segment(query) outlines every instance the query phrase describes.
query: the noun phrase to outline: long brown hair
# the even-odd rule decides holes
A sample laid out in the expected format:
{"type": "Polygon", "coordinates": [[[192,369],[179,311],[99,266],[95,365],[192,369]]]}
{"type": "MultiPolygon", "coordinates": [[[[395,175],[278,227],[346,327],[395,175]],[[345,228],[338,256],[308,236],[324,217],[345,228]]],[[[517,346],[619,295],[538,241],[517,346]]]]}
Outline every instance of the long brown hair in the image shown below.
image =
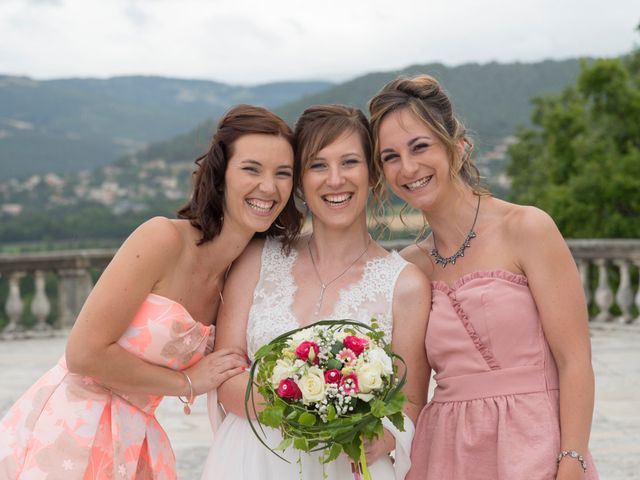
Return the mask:
{"type": "MultiPolygon", "coordinates": [[[[263,134],[280,136],[294,148],[293,134],[291,129],[283,119],[261,107],[241,104],[229,110],[219,121],[210,146],[207,152],[195,160],[197,166],[193,176],[193,193],[189,201],[177,212],[178,218],[189,220],[191,224],[203,233],[198,245],[208,242],[220,234],[224,220],[224,206],[225,174],[229,160],[233,153],[233,145],[240,137],[250,134],[263,134]]],[[[259,237],[270,236],[282,236],[284,246],[288,249],[302,227],[302,216],[295,206],[293,195],[290,195],[284,208],[275,221],[266,232],[257,232],[255,236],[259,237]]],[[[294,170],[293,185],[297,184],[296,174],[294,170]]]]}

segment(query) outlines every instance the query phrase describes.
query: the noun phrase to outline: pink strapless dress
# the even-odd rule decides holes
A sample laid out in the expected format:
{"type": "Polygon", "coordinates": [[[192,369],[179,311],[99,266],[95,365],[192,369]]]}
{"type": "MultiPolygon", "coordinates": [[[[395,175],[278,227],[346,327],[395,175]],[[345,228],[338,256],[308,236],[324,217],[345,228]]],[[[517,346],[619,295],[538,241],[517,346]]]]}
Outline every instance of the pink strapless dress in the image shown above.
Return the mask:
{"type": "MultiPolygon", "coordinates": [[[[69,373],[64,357],[55,366],[41,377],[10,409],[0,423],[0,478],[4,480],[59,479],[176,479],[175,457],[166,434],[154,416],[154,412],[163,397],[138,394],[130,395],[105,388],[91,378],[69,373]]],[[[198,362],[213,345],[213,329],[195,321],[180,304],[159,295],[149,294],[118,343],[123,348],[148,362],[177,370],[182,370],[198,362]]]]}
{"type": "MultiPolygon", "coordinates": [[[[557,470],[556,459],[560,449],[558,372],[544,335],[534,300],[529,289],[526,277],[500,270],[465,275],[451,287],[442,282],[433,282],[433,301],[426,338],[427,353],[437,384],[433,398],[424,408],[418,419],[411,454],[412,466],[406,480],[554,480],[557,470]]],[[[585,452],[587,467],[585,479],[594,480],[599,477],[590,455],[585,452]]]]}

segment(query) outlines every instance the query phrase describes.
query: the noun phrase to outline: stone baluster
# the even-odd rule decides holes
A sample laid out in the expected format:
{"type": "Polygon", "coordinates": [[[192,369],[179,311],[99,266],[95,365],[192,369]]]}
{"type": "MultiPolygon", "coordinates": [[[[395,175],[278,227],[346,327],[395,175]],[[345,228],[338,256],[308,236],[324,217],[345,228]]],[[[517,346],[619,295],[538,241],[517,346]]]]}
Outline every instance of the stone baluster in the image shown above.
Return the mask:
{"type": "Polygon", "coordinates": [[[45,321],[51,310],[51,306],[46,294],[45,287],[45,273],[38,269],[34,274],[35,294],[31,306],[31,311],[36,319],[36,323],[34,327],[34,333],[41,335],[52,333],[52,327],[45,321]]]}
{"type": "Polygon", "coordinates": [[[5,338],[18,338],[23,336],[24,326],[19,323],[23,312],[24,304],[21,298],[20,287],[20,279],[25,276],[25,272],[11,272],[8,277],[9,289],[9,294],[5,306],[5,311],[9,319],[9,323],[5,327],[2,332],[2,336],[5,338]]]}
{"type": "Polygon", "coordinates": [[[636,260],[634,263],[638,268],[639,269],[638,274],[638,290],[635,297],[635,304],[639,313],[638,315],[633,322],[634,322],[639,325],[640,325],[640,260],[636,260]]]}
{"type": "Polygon", "coordinates": [[[579,271],[582,285],[584,292],[587,308],[590,304],[591,300],[591,290],[589,282],[589,261],[585,259],[580,259],[576,261],[579,271]]]}
{"type": "Polygon", "coordinates": [[[603,259],[597,259],[593,261],[598,266],[598,284],[595,293],[595,302],[599,310],[599,311],[595,318],[596,321],[605,322],[612,320],[612,316],[610,309],[614,302],[614,295],[609,283],[607,268],[607,260],[603,259]]]}
{"type": "Polygon", "coordinates": [[[63,269],[58,271],[59,316],[58,320],[60,329],[69,329],[73,326],[74,322],[91,290],[92,286],[92,282],[90,274],[88,270],[83,268],[73,268],[71,269],[63,269]]]}
{"type": "Polygon", "coordinates": [[[630,271],[629,270],[630,265],[628,260],[620,259],[613,262],[619,268],[620,278],[619,286],[615,296],[616,302],[621,311],[621,315],[617,320],[622,323],[630,323],[632,319],[631,308],[634,301],[634,297],[631,285],[630,271]]]}

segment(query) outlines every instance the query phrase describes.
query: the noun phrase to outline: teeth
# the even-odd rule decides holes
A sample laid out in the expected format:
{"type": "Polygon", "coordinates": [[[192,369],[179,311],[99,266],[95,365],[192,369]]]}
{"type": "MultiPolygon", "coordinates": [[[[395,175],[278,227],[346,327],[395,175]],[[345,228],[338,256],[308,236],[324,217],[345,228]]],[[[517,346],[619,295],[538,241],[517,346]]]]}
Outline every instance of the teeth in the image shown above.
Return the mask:
{"type": "Polygon", "coordinates": [[[415,190],[413,189],[419,188],[427,184],[431,180],[432,176],[424,177],[414,182],[406,184],[405,187],[410,190],[415,190]]]}
{"type": "Polygon", "coordinates": [[[352,194],[340,194],[336,195],[324,195],[322,198],[326,201],[330,203],[335,204],[343,203],[349,200],[352,196],[352,194]]]}
{"type": "Polygon", "coordinates": [[[257,210],[262,211],[268,211],[274,206],[275,202],[276,201],[265,201],[257,199],[247,199],[246,201],[249,206],[257,210]]]}

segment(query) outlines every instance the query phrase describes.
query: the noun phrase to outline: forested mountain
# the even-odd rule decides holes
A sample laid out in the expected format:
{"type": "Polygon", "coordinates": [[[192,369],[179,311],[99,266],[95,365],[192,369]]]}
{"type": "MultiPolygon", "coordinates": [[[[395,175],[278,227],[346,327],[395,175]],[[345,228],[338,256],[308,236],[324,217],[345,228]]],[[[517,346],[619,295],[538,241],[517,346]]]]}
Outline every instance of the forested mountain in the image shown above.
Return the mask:
{"type": "Polygon", "coordinates": [[[251,103],[272,107],[330,87],[330,82],[283,82],[247,87],[207,81],[137,76],[104,79],[68,79],[39,81],[24,77],[0,76],[0,179],[47,172],[64,173],[106,165],[125,154],[139,150],[150,143],[161,141],[192,130],[205,120],[215,118],[235,103],[251,103]]]}

